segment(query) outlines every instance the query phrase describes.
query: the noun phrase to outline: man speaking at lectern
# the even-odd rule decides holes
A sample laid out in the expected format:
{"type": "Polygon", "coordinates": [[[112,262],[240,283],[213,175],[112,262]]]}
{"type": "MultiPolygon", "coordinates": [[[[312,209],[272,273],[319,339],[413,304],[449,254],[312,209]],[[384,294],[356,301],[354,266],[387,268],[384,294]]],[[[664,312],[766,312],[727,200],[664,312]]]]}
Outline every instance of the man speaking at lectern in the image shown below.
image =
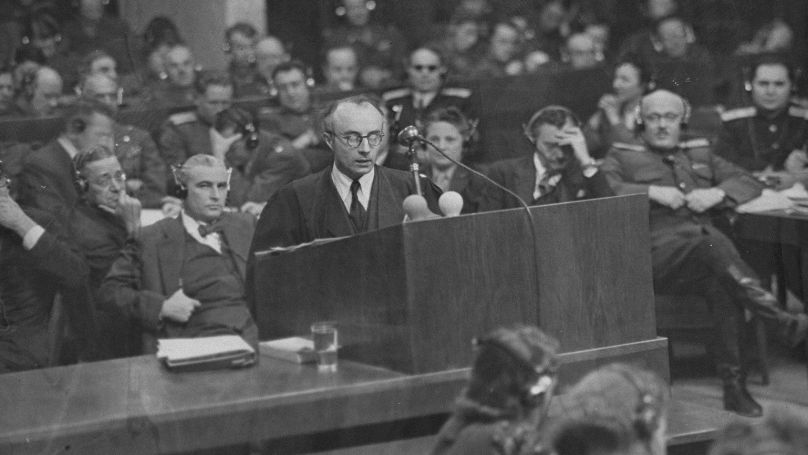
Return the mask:
{"type": "MultiPolygon", "coordinates": [[[[375,159],[386,131],[385,118],[376,102],[363,94],[335,101],[323,114],[323,139],[334,154],[334,164],[324,170],[288,184],[279,190],[268,202],[260,217],[252,245],[251,252],[309,242],[317,238],[328,238],[352,235],[401,223],[404,218],[403,201],[408,195],[416,193],[415,183],[410,173],[374,165],[375,159]]],[[[431,211],[439,214],[437,201],[440,190],[422,179],[423,194],[431,211]]]]}

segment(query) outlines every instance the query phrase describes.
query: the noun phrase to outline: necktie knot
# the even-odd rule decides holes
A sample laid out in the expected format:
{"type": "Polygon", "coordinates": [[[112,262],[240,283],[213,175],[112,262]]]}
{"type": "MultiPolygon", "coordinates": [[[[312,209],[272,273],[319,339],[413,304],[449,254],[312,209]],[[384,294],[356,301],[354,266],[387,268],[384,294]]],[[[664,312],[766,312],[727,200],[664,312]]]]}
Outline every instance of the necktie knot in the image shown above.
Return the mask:
{"type": "Polygon", "coordinates": [[[200,224],[198,228],[199,233],[204,239],[208,235],[215,232],[222,232],[222,227],[216,224],[204,225],[200,224]]]}
{"type": "Polygon", "coordinates": [[[358,179],[354,180],[353,180],[350,186],[350,190],[353,197],[356,198],[357,196],[358,191],[361,187],[360,183],[358,179]]]}

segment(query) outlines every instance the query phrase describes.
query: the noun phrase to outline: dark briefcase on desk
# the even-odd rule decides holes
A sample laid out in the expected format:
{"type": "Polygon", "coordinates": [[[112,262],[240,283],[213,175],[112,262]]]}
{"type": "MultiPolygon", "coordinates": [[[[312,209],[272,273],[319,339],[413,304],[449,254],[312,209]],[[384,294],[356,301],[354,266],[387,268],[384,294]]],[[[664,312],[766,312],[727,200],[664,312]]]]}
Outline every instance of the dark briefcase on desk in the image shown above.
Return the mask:
{"type": "Polygon", "coordinates": [[[236,335],[193,338],[162,339],[158,341],[158,349],[157,356],[170,371],[180,372],[193,371],[206,371],[218,369],[247,367],[256,363],[256,354],[254,349],[240,337],[236,335]]]}

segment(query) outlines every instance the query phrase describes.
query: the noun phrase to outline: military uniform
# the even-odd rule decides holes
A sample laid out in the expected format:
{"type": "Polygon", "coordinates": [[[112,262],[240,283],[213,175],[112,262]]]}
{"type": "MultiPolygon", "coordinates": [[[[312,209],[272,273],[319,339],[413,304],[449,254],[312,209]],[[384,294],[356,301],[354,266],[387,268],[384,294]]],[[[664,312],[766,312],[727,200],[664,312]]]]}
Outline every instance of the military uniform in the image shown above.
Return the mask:
{"type": "Polygon", "coordinates": [[[178,87],[171,84],[166,80],[158,80],[149,87],[148,103],[150,108],[161,108],[184,107],[193,106],[195,99],[195,91],[193,86],[187,87],[178,87]]]}
{"type": "Polygon", "coordinates": [[[135,179],[142,181],[141,189],[135,195],[145,208],[159,208],[161,199],[166,193],[166,166],[158,151],[156,144],[149,133],[133,125],[123,125],[116,123],[114,127],[115,153],[128,180],[135,179]]]}
{"type": "Polygon", "coordinates": [[[388,112],[391,138],[395,138],[399,131],[410,124],[422,129],[424,120],[429,113],[437,109],[453,106],[459,109],[469,118],[475,118],[474,112],[471,105],[471,90],[465,88],[443,87],[426,106],[415,106],[414,91],[410,88],[403,88],[391,90],[383,93],[382,97],[386,105],[388,112]]]}
{"type": "Polygon", "coordinates": [[[751,106],[724,111],[721,115],[723,125],[716,147],[716,154],[750,171],[760,171],[770,166],[774,171],[781,171],[788,156],[793,150],[804,148],[808,139],[808,109],[796,106],[790,106],[772,117],[755,107],[751,106]]]}
{"type": "Polygon", "coordinates": [[[739,255],[732,242],[712,224],[711,217],[722,209],[728,209],[754,198],[760,194],[762,186],[755,178],[739,167],[713,154],[707,140],[697,139],[683,143],[673,150],[653,150],[644,145],[616,143],[612,146],[600,168],[617,194],[647,194],[651,185],[678,188],[685,195],[696,189],[719,188],[726,194],[724,201],[705,213],[692,212],[686,205],[675,210],[652,201],[650,211],[651,253],[655,291],[659,293],[684,294],[697,294],[703,296],[711,306],[716,327],[715,354],[722,376],[736,374],[740,368],[738,323],[740,316],[739,304],[778,328],[781,335],[788,337],[797,323],[794,317],[781,309],[773,297],[760,288],[757,278],[739,255]]]}
{"type": "MultiPolygon", "coordinates": [[[[804,149],[808,140],[808,109],[792,105],[773,116],[769,116],[764,112],[753,106],[734,109],[726,111],[721,114],[723,125],[716,147],[716,153],[726,159],[750,171],[762,171],[769,168],[774,171],[783,171],[785,162],[791,152],[797,149],[804,149]]],[[[765,280],[771,277],[779,267],[783,270],[787,288],[803,299],[806,291],[801,286],[801,256],[798,248],[786,245],[778,245],[766,242],[736,238],[735,240],[743,256],[765,280]]]]}
{"type": "MultiPolygon", "coordinates": [[[[199,119],[196,112],[182,112],[171,115],[161,127],[158,139],[158,145],[162,159],[169,166],[184,163],[186,159],[196,154],[213,154],[213,148],[210,135],[211,126],[199,119]]],[[[169,194],[173,194],[176,186],[171,172],[167,172],[167,187],[169,194]]]]}
{"type": "Polygon", "coordinates": [[[258,117],[262,129],[279,134],[289,140],[293,141],[308,130],[313,130],[316,137],[320,140],[319,144],[299,149],[309,163],[311,172],[317,172],[325,168],[333,162],[333,154],[322,140],[321,122],[318,113],[318,107],[313,105],[306,111],[301,113],[290,110],[284,107],[266,107],[259,110],[258,117]]]}

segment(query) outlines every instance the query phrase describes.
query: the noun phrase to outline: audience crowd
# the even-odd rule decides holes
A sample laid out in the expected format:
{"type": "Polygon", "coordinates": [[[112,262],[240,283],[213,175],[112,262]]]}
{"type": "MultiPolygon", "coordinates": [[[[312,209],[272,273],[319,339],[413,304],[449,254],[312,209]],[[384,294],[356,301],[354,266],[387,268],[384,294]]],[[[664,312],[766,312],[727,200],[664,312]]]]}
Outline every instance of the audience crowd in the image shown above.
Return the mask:
{"type": "MultiPolygon", "coordinates": [[[[0,373],[154,352],[156,338],[238,334],[255,346],[252,262],[256,251],[367,231],[402,222],[404,198],[422,188],[430,211],[438,213],[438,195],[452,190],[463,195],[463,214],[640,192],[649,196],[654,289],[660,293],[696,293],[707,299],[716,327],[713,347],[726,410],[757,417],[763,410],[747,390],[742,338],[747,314],[755,314],[785,343],[796,346],[806,338],[808,316],[788,312],[768,289],[774,271],[786,268],[786,286],[801,299],[799,254],[736,238],[725,214],[769,190],[808,182],[808,107],[797,62],[804,62],[807,9],[800,1],[576,0],[454,0],[431,8],[418,33],[398,28],[388,1],[342,0],[331,18],[322,20],[318,62],[295,52],[296,37],[262,34],[248,22],[229,24],[223,37],[228,64],[219,71],[200,67],[185,34],[167,17],[154,17],[143,30],[132,30],[107,1],[3,0],[0,9],[0,123],[65,121],[58,135],[24,142],[0,136],[0,265],[0,373]],[[517,120],[530,153],[490,163],[493,151],[481,150],[482,116],[497,100],[480,99],[471,82],[503,83],[535,74],[571,74],[590,71],[608,74],[613,86],[582,118],[568,105],[536,105],[532,115],[517,120]],[[720,103],[715,142],[683,135],[695,111],[678,86],[695,86],[720,103]],[[66,308],[67,330],[51,333],[54,304],[66,308]],[[131,111],[149,113],[153,127],[127,123],[131,111]],[[148,227],[140,224],[144,210],[160,211],[166,218],[148,227]],[[412,124],[424,139],[411,145],[397,139],[412,124]],[[420,164],[420,181],[405,172],[413,161],[420,164]],[[711,78],[693,79],[692,67],[711,78]]],[[[478,358],[453,416],[440,433],[436,453],[663,453],[668,396],[655,375],[623,364],[591,372],[565,395],[558,418],[545,422],[556,379],[558,342],[533,327],[502,328],[477,341],[478,358]]],[[[791,419],[779,416],[759,426],[735,425],[724,431],[713,454],[756,454],[751,445],[779,444],[804,454],[805,442],[791,419]]]]}

